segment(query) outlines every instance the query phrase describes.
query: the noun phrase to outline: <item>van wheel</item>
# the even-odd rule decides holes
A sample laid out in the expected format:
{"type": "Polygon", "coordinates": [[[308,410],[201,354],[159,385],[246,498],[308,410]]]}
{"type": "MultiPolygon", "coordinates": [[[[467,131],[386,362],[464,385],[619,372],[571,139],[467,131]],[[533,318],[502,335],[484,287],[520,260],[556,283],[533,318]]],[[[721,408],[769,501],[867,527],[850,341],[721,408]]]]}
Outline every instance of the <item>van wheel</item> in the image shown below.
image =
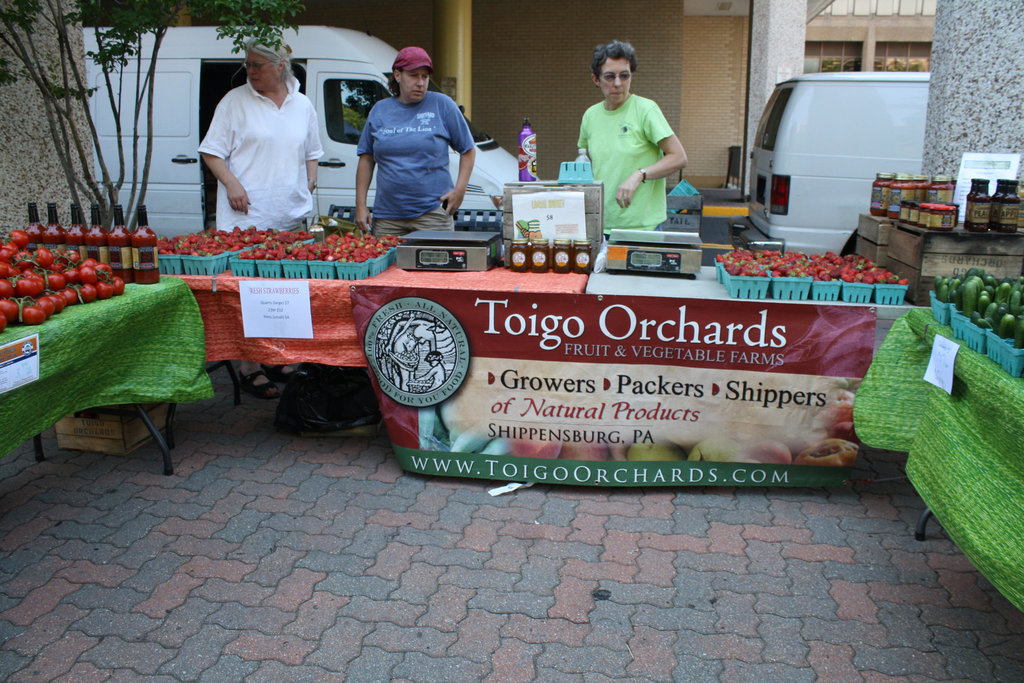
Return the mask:
{"type": "Polygon", "coordinates": [[[849,237],[841,251],[839,256],[844,256],[856,253],[856,230],[849,237]]]}

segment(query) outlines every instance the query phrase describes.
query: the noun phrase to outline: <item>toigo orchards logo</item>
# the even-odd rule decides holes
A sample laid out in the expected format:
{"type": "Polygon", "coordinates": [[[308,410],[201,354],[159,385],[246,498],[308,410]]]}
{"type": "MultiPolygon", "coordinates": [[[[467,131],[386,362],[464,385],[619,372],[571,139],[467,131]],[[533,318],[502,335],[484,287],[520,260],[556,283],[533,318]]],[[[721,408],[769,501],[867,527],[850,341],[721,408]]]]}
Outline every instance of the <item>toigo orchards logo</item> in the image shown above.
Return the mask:
{"type": "Polygon", "coordinates": [[[442,402],[454,394],[466,378],[470,360],[468,339],[463,327],[450,311],[433,301],[417,297],[404,297],[389,302],[376,311],[371,318],[364,339],[364,352],[377,377],[381,390],[400,404],[417,407],[431,406],[442,402]]]}

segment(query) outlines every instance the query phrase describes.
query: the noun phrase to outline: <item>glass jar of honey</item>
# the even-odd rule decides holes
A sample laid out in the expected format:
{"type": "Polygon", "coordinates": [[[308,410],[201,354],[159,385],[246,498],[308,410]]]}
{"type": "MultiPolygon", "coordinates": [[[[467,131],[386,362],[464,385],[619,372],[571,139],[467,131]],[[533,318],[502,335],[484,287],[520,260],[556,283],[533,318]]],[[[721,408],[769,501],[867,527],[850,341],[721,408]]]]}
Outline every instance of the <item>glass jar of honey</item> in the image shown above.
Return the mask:
{"type": "Polygon", "coordinates": [[[572,241],[569,239],[556,239],[551,252],[551,268],[554,273],[565,274],[572,272],[572,241]]]}
{"type": "Polygon", "coordinates": [[[589,274],[591,270],[591,240],[574,240],[572,243],[572,269],[574,273],[583,274],[589,274]]]}
{"type": "Polygon", "coordinates": [[[528,254],[529,242],[526,238],[518,238],[512,240],[509,255],[509,267],[512,272],[521,273],[527,272],[529,268],[528,254]]]}
{"type": "Polygon", "coordinates": [[[535,273],[545,273],[549,271],[550,267],[550,245],[548,241],[542,240],[537,242],[531,242],[529,251],[530,263],[530,270],[535,273]]]}

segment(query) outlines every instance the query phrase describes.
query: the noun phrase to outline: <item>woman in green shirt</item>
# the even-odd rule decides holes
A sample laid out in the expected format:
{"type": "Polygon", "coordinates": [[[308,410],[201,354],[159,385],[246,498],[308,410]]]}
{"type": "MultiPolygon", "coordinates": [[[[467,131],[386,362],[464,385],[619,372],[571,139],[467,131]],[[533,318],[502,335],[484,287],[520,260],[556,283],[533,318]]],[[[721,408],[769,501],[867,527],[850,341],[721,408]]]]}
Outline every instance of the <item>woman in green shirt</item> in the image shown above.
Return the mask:
{"type": "Polygon", "coordinates": [[[582,119],[578,147],[588,149],[595,179],[603,181],[605,186],[604,233],[616,228],[652,230],[666,220],[666,198],[665,177],[683,168],[687,162],[685,150],[656,103],[652,100],[630,93],[631,77],[638,67],[635,51],[629,43],[614,41],[595,47],[591,68],[593,81],[601,90],[605,99],[587,109],[582,119]]]}

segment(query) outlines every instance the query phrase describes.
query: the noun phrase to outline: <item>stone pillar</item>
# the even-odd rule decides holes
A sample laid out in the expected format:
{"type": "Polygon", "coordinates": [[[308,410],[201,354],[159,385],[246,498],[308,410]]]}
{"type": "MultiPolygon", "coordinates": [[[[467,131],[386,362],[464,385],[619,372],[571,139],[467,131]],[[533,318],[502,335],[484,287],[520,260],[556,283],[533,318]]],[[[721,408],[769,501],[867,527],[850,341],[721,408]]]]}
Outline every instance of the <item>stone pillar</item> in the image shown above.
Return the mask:
{"type": "MultiPolygon", "coordinates": [[[[808,8],[807,0],[752,0],[751,35],[748,103],[745,155],[746,176],[749,176],[749,155],[754,145],[757,127],[764,108],[776,84],[802,73],[808,8]]],[[[743,188],[745,194],[749,189],[748,181],[743,188]]]]}
{"type": "Polygon", "coordinates": [[[936,11],[922,173],[956,175],[964,152],[1024,153],[1024,47],[1020,37],[1024,32],[1024,16],[1019,0],[939,0],[936,11]]]}
{"type": "Polygon", "coordinates": [[[472,89],[472,0],[434,0],[433,35],[434,52],[432,58],[435,69],[435,80],[442,90],[464,108],[465,115],[471,118],[472,89]]]}

